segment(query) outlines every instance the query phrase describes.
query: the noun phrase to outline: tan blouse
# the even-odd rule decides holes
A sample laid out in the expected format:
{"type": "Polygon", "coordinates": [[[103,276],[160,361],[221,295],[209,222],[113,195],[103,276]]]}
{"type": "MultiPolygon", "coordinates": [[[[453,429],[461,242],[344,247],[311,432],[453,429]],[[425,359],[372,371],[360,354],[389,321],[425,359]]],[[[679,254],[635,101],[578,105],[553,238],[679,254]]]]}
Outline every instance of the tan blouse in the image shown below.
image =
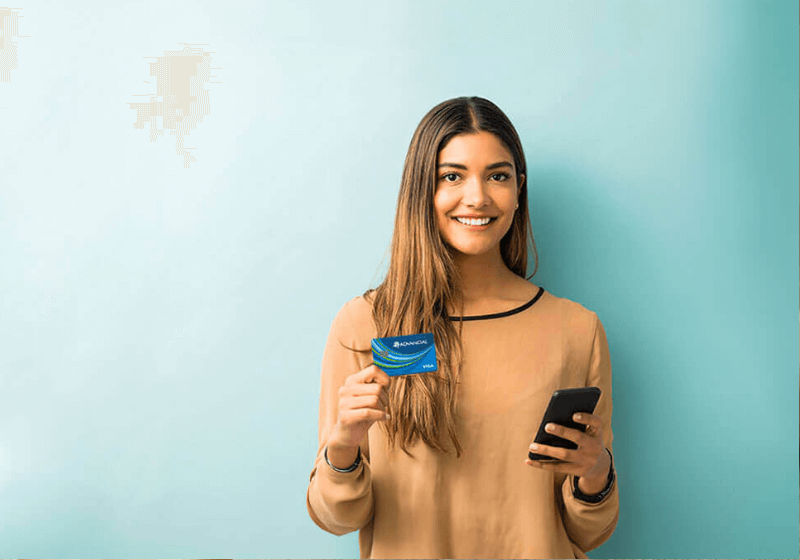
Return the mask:
{"type": "MultiPolygon", "coordinates": [[[[376,333],[369,302],[360,295],[345,303],[333,321],[322,359],[318,449],[307,492],[307,506],[310,517],[321,529],[339,536],[358,530],[360,558],[587,558],[586,552],[604,543],[615,530],[619,512],[617,481],[603,501],[593,504],[576,499],[572,491],[572,476],[539,469],[523,463],[554,389],[597,385],[603,392],[594,413],[602,417],[605,446],[612,451],[612,382],[610,356],[605,331],[597,315],[581,305],[542,290],[525,305],[496,316],[465,317],[463,328],[464,361],[458,387],[457,428],[463,456],[432,450],[420,441],[410,447],[414,460],[398,448],[389,449],[379,421],[371,426],[361,446],[361,464],[352,473],[335,472],[322,455],[330,431],[337,421],[338,391],[347,376],[373,363],[371,353],[355,353],[339,346],[339,341],[353,348],[367,349],[376,333]]],[[[452,450],[452,443],[446,437],[442,442],[452,450]]]]}

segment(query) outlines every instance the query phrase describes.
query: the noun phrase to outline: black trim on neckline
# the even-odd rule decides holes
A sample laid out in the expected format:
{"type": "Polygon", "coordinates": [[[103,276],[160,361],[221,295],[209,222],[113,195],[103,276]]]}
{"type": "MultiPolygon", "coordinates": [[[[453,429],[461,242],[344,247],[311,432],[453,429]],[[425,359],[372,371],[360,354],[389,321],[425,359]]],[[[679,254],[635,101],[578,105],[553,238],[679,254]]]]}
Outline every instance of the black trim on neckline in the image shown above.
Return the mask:
{"type": "Polygon", "coordinates": [[[467,316],[460,317],[458,316],[449,316],[449,319],[456,321],[463,321],[478,320],[499,318],[515,314],[521,312],[530,307],[539,300],[545,291],[543,287],[539,287],[539,291],[533,299],[518,307],[508,311],[498,313],[481,315],[467,316]]]}

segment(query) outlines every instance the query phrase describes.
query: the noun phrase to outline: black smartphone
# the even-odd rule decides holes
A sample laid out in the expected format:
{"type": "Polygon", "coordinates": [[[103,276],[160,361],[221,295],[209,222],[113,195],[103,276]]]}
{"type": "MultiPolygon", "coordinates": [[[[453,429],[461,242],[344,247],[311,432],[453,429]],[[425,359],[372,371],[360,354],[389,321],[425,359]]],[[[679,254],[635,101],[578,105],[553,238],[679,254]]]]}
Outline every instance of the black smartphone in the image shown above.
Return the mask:
{"type": "MultiPolygon", "coordinates": [[[[582,431],[586,430],[586,424],[577,423],[572,420],[573,415],[580,412],[587,413],[593,413],[602,391],[597,387],[575,388],[561,389],[554,391],[539,427],[534,442],[550,446],[571,449],[577,449],[577,443],[549,433],[544,428],[549,422],[582,431]]],[[[531,460],[563,462],[559,459],[529,451],[528,456],[531,460]]]]}

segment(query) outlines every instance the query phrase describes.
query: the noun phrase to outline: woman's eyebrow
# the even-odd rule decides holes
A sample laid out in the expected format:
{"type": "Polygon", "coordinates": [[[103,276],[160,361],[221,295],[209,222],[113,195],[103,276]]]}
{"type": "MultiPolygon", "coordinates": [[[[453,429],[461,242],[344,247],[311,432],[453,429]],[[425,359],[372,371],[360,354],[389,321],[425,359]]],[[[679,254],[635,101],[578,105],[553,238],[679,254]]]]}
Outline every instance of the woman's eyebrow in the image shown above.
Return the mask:
{"type": "MultiPolygon", "coordinates": [[[[486,170],[494,169],[500,167],[509,167],[513,169],[513,165],[506,161],[500,161],[486,166],[486,170]]],[[[448,167],[452,167],[466,170],[467,168],[464,164],[450,163],[442,163],[437,165],[437,168],[448,167]]]]}

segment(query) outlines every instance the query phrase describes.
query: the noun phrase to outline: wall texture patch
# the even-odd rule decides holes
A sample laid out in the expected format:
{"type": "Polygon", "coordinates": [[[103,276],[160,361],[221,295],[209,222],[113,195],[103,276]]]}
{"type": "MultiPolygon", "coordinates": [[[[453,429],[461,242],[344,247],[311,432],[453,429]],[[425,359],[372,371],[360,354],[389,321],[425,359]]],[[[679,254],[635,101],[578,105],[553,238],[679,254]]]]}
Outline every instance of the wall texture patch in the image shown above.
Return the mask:
{"type": "Polygon", "coordinates": [[[134,129],[142,129],[149,123],[150,141],[154,142],[168,130],[170,134],[176,136],[175,150],[177,155],[183,156],[184,169],[197,160],[189,151],[195,149],[184,146],[183,137],[196,127],[210,111],[209,91],[202,87],[202,83],[222,83],[213,81],[210,72],[221,68],[210,68],[212,52],[204,52],[202,48],[186,44],[180,51],[166,51],[163,57],[142,57],[157,59],[150,63],[150,76],[156,76],[156,93],[138,94],[133,95],[149,97],[149,102],[129,103],[130,107],[137,110],[137,118],[134,124],[134,129]]]}
{"type": "Polygon", "coordinates": [[[18,18],[25,17],[18,15],[17,10],[22,8],[14,8],[0,7],[0,82],[10,82],[10,74],[12,69],[18,69],[17,49],[16,43],[12,41],[12,37],[30,37],[18,35],[18,18]]]}

